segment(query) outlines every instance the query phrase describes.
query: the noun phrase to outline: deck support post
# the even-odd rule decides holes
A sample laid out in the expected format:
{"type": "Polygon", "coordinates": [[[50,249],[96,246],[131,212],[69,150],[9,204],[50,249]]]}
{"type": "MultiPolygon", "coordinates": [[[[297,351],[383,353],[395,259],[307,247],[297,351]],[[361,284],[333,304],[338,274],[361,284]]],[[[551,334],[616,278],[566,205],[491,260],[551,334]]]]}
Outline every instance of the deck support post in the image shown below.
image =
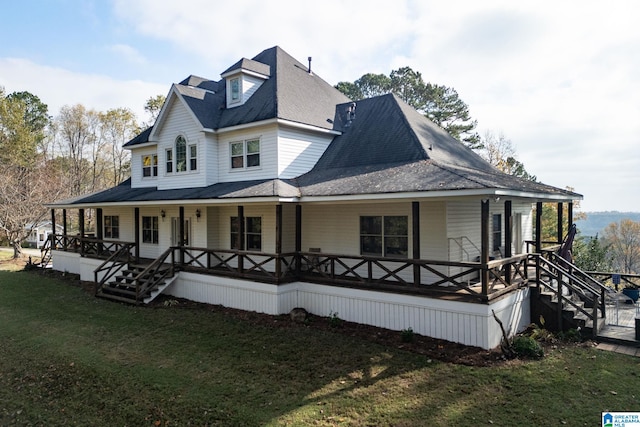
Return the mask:
{"type": "Polygon", "coordinates": [[[573,202],[568,202],[568,205],[567,210],[568,210],[567,214],[569,227],[573,224],[573,202]]]}
{"type": "MultiPolygon", "coordinates": [[[[416,201],[412,201],[412,258],[415,260],[419,260],[421,256],[420,251],[420,203],[416,201]]],[[[421,268],[419,264],[414,264],[413,266],[414,286],[418,287],[421,282],[421,268]]]]}
{"type": "Polygon", "coordinates": [[[488,268],[489,256],[489,199],[485,199],[481,201],[481,255],[480,253],[481,273],[480,275],[481,279],[482,295],[487,300],[489,291],[489,272],[488,268]]]}
{"type": "MultiPolygon", "coordinates": [[[[512,209],[512,200],[506,200],[504,206],[505,223],[504,252],[504,257],[509,258],[513,256],[512,249],[513,220],[512,209]]],[[[505,278],[508,285],[511,285],[512,279],[511,275],[512,269],[511,263],[505,266],[505,278]]]]}

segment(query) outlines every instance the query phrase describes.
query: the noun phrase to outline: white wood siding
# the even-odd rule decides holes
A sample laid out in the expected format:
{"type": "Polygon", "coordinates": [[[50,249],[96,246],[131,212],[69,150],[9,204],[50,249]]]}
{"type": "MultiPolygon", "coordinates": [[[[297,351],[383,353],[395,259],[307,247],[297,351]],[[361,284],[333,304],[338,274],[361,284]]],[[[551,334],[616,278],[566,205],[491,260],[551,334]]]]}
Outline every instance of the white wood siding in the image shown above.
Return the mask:
{"type": "MultiPolygon", "coordinates": [[[[143,177],[142,164],[142,157],[145,155],[157,154],[157,150],[155,146],[151,147],[145,147],[131,150],[131,184],[132,188],[153,187],[157,186],[157,177],[143,177]]],[[[158,174],[160,174],[160,162],[158,165],[158,174]]]]}
{"type": "Polygon", "coordinates": [[[209,147],[205,142],[204,133],[200,130],[200,126],[180,101],[174,100],[169,107],[164,123],[159,134],[159,139],[157,148],[159,161],[158,189],[188,188],[205,186],[207,182],[207,175],[204,171],[209,147]],[[175,149],[175,140],[180,134],[186,139],[187,147],[187,160],[189,153],[189,145],[197,145],[198,157],[198,171],[190,171],[187,166],[187,171],[179,173],[175,171],[176,154],[175,149]],[[172,173],[166,174],[166,151],[169,147],[173,149],[174,168],[172,173]]]}
{"type": "Polygon", "coordinates": [[[309,132],[288,128],[280,128],[278,135],[278,177],[283,179],[296,177],[305,173],[311,170],[333,139],[333,136],[327,135],[320,135],[309,132]]]}
{"type": "Polygon", "coordinates": [[[242,76],[242,103],[246,102],[264,82],[263,79],[248,75],[244,74],[242,76]]]}
{"type": "Polygon", "coordinates": [[[274,123],[273,125],[239,131],[229,132],[219,135],[218,142],[218,166],[220,182],[227,182],[276,178],[277,174],[277,128],[274,123]],[[241,169],[231,169],[230,143],[244,141],[249,139],[260,139],[260,166],[241,169]]]}
{"type": "Polygon", "coordinates": [[[103,210],[103,217],[108,215],[113,216],[118,216],[119,224],[119,238],[113,240],[118,240],[126,242],[135,242],[135,235],[134,220],[133,216],[134,208],[130,207],[105,207],[103,210]]]}
{"type": "Polygon", "coordinates": [[[198,168],[206,175],[205,180],[205,185],[211,185],[219,182],[218,151],[218,135],[206,134],[204,136],[204,142],[202,150],[198,152],[198,168]]]}
{"type": "Polygon", "coordinates": [[[170,295],[211,304],[219,304],[229,307],[275,315],[288,313],[294,307],[302,307],[314,315],[326,317],[335,312],[343,320],[385,328],[398,331],[411,328],[418,334],[488,349],[498,346],[502,337],[500,327],[493,317],[492,310],[503,323],[510,336],[524,329],[530,322],[529,300],[530,294],[527,288],[511,293],[503,298],[490,304],[478,304],[441,300],[418,296],[404,295],[297,282],[279,286],[229,278],[180,272],[178,278],[165,292],[170,295]]]}

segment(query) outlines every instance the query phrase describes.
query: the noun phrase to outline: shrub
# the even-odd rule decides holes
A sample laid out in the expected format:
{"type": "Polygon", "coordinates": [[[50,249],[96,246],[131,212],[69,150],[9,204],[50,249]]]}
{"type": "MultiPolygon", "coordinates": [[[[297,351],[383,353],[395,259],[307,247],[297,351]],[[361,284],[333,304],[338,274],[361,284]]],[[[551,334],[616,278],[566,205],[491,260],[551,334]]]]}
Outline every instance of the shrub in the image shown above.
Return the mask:
{"type": "Polygon", "coordinates": [[[401,331],[401,338],[402,342],[407,342],[405,343],[413,342],[414,337],[414,333],[411,327],[408,328],[401,331]]]}
{"type": "Polygon", "coordinates": [[[518,336],[513,339],[512,347],[518,357],[525,357],[529,358],[538,359],[543,357],[544,353],[543,349],[537,341],[531,337],[527,336],[518,336]]]}
{"type": "Polygon", "coordinates": [[[329,318],[329,325],[333,328],[337,328],[342,326],[342,319],[338,317],[338,313],[336,312],[331,312],[329,318]]]}

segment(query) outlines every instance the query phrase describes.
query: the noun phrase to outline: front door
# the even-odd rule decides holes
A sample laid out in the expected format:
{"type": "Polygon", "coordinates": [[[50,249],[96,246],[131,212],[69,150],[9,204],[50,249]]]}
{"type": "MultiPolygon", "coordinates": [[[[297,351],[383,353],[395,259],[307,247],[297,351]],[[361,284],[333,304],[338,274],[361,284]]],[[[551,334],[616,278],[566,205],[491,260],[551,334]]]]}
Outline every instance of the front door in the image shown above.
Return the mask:
{"type": "MultiPolygon", "coordinates": [[[[180,236],[179,217],[171,217],[171,246],[178,246],[180,243],[180,236]]],[[[185,217],[184,222],[184,246],[190,246],[190,219],[185,217]]]]}

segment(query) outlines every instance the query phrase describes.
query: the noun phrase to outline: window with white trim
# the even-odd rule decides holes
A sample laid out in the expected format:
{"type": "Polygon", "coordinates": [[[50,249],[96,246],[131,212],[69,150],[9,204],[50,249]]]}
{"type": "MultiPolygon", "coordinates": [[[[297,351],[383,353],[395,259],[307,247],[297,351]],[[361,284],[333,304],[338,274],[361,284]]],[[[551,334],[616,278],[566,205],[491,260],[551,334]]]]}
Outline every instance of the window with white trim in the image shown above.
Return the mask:
{"type": "MultiPolygon", "coordinates": [[[[262,242],[261,217],[244,217],[245,223],[245,227],[244,246],[247,251],[262,251],[262,242]]],[[[240,230],[238,217],[231,217],[231,231],[230,235],[231,241],[231,249],[239,249],[240,230]]]]}
{"type": "Polygon", "coordinates": [[[360,216],[360,248],[361,255],[378,256],[400,258],[408,258],[408,216],[360,216]]]}
{"type": "Polygon", "coordinates": [[[193,144],[194,145],[189,145],[189,168],[192,172],[193,171],[197,170],[197,145],[193,144]]]}
{"type": "Polygon", "coordinates": [[[115,215],[105,215],[103,218],[104,225],[103,229],[104,237],[105,238],[119,239],[119,216],[115,215]]]}
{"type": "Polygon", "coordinates": [[[237,78],[232,78],[230,81],[230,102],[232,103],[239,102],[240,100],[240,94],[241,90],[240,86],[241,86],[239,77],[235,77],[237,78]]]}
{"type": "Polygon", "coordinates": [[[151,154],[147,155],[142,155],[142,177],[157,177],[158,173],[158,158],[157,154],[151,154]]]}
{"type": "Polygon", "coordinates": [[[173,150],[173,148],[166,149],[166,173],[172,173],[173,171],[173,150]]]}
{"type": "Polygon", "coordinates": [[[260,139],[252,139],[244,141],[231,142],[230,146],[231,156],[231,169],[242,169],[256,167],[260,166],[260,139]]]}
{"type": "Polygon", "coordinates": [[[176,138],[175,144],[176,158],[176,166],[175,168],[176,172],[185,172],[187,169],[187,154],[186,139],[181,135],[176,138]]]}
{"type": "Polygon", "coordinates": [[[158,244],[158,216],[142,216],[142,242],[152,244],[158,244]]]}
{"type": "Polygon", "coordinates": [[[502,214],[493,214],[492,219],[492,249],[495,253],[495,251],[499,251],[502,244],[502,214]]]}

